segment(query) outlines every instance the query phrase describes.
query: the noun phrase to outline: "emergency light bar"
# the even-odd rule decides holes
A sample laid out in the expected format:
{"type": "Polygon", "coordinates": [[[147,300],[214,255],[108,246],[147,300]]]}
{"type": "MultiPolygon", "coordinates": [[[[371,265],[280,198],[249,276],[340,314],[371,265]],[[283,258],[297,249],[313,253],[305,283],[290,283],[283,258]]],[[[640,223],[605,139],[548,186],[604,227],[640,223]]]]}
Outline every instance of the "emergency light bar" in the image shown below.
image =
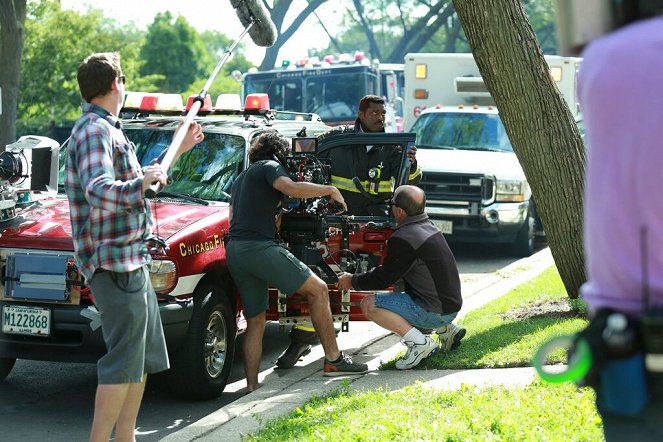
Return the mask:
{"type": "Polygon", "coordinates": [[[225,111],[236,110],[241,109],[241,102],[239,94],[220,94],[217,98],[215,105],[215,109],[218,111],[225,111]]]}
{"type": "Polygon", "coordinates": [[[265,93],[248,94],[245,101],[244,109],[246,113],[259,114],[265,114],[270,110],[269,96],[265,93]]]}
{"type": "MultiPolygon", "coordinates": [[[[212,111],[212,100],[210,96],[206,95],[203,103],[199,110],[201,112],[208,112],[212,111]]],[[[194,102],[198,95],[197,94],[193,94],[188,97],[186,106],[185,110],[188,111],[190,110],[194,102]]]]}
{"type": "MultiPolygon", "coordinates": [[[[242,116],[253,115],[261,115],[280,120],[305,121],[322,121],[319,115],[311,113],[302,113],[271,110],[268,94],[263,93],[247,94],[243,110],[239,94],[221,94],[217,97],[215,106],[212,106],[212,98],[207,94],[200,110],[208,115],[242,116]]],[[[136,115],[140,114],[169,115],[184,115],[192,106],[197,95],[191,95],[187,100],[186,106],[183,105],[182,97],[178,94],[151,93],[139,92],[126,92],[122,112],[136,115]]]]}

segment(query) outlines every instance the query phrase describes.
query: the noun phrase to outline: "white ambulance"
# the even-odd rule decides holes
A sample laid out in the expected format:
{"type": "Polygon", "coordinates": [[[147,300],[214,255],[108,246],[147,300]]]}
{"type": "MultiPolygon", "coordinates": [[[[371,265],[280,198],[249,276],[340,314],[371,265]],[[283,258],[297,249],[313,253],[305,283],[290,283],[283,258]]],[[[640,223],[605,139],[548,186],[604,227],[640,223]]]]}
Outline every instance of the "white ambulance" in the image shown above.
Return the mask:
{"type": "MultiPolygon", "coordinates": [[[[425,190],[427,197],[427,212],[432,220],[443,232],[449,242],[504,243],[511,245],[515,255],[528,256],[533,252],[535,233],[543,235],[543,229],[537,216],[529,185],[504,128],[493,100],[484,83],[471,53],[446,54],[414,53],[405,56],[405,130],[417,134],[418,161],[424,172],[423,178],[419,185],[425,190]]],[[[557,56],[545,56],[551,75],[568,104],[573,116],[579,117],[579,110],[576,95],[576,78],[582,59],[557,56]]]]}

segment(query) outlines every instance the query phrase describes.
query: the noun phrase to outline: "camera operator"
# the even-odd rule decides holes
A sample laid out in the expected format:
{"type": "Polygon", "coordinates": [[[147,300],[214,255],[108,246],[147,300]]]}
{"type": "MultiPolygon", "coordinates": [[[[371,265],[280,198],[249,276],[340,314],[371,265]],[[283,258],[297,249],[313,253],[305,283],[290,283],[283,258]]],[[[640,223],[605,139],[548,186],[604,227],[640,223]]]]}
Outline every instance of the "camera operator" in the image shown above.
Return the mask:
{"type": "Polygon", "coordinates": [[[258,136],[252,143],[249,150],[250,167],[239,175],[232,187],[230,227],[226,248],[229,270],[240,292],[247,324],[243,347],[247,391],[253,391],[259,387],[258,373],[262,352],[262,343],[268,306],[268,287],[270,283],[288,295],[299,293],[306,296],[311,314],[311,319],[319,334],[325,354],[323,370],[325,376],[366,373],[368,369],[366,364],[353,363],[350,357],[340,352],[336,341],[329,301],[327,284],[291,253],[276,241],[276,215],[280,209],[283,196],[302,198],[329,196],[345,208],[344,198],[334,186],[292,181],[282,163],[290,151],[289,141],[275,132],[267,132],[258,136]]]}
{"type": "Polygon", "coordinates": [[[576,50],[601,33],[608,33],[592,41],[582,52],[583,60],[578,81],[578,94],[585,120],[588,149],[585,197],[585,249],[588,280],[581,288],[581,294],[589,306],[592,319],[588,328],[581,333],[592,349],[595,377],[585,382],[595,388],[597,409],[602,416],[605,440],[663,440],[663,372],[647,362],[652,355],[662,357],[663,349],[650,347],[649,340],[660,341],[663,330],[663,199],[659,196],[661,167],[663,163],[663,127],[658,109],[663,101],[663,16],[663,0],[635,0],[609,1],[583,0],[583,2],[557,1],[561,46],[576,50]],[[635,356],[626,358],[612,354],[607,325],[620,313],[627,318],[631,335],[639,337],[635,356]],[[628,360],[634,361],[633,369],[612,369],[628,360]],[[627,393],[611,399],[615,390],[623,387],[627,393]]]}
{"type": "MultiPolygon", "coordinates": [[[[389,212],[388,202],[392,194],[392,179],[396,179],[400,168],[402,151],[386,146],[354,146],[350,146],[333,149],[319,156],[329,158],[331,162],[332,185],[339,189],[347,204],[347,215],[365,215],[388,216],[389,212]]],[[[318,136],[319,140],[334,135],[349,133],[385,133],[386,106],[384,98],[374,95],[367,95],[360,100],[358,114],[354,126],[338,126],[318,136]]],[[[311,346],[319,343],[314,328],[301,325],[294,325],[290,333],[291,344],[277,360],[278,368],[288,368],[294,366],[299,358],[310,351],[311,346]]],[[[417,164],[415,147],[407,153],[411,164],[408,184],[416,184],[421,180],[422,172],[417,164]]],[[[451,322],[448,327],[440,332],[445,342],[454,342],[457,335],[464,335],[465,331],[451,322]]]]}
{"type": "MultiPolygon", "coordinates": [[[[388,242],[387,254],[382,265],[366,273],[356,274],[343,273],[339,277],[338,288],[342,290],[356,289],[373,290],[387,288],[403,277],[406,291],[380,293],[365,297],[361,303],[362,312],[377,324],[399,335],[407,347],[406,355],[396,362],[396,369],[409,369],[415,367],[425,358],[439,349],[437,343],[429,336],[424,335],[419,329],[446,329],[461,309],[462,301],[459,275],[454,257],[442,234],[430,221],[425,211],[426,196],[423,190],[415,186],[403,185],[396,189],[391,205],[398,227],[388,242]]],[[[462,332],[454,335],[451,342],[442,342],[446,350],[458,344],[466,332],[461,328],[462,332]]]]}

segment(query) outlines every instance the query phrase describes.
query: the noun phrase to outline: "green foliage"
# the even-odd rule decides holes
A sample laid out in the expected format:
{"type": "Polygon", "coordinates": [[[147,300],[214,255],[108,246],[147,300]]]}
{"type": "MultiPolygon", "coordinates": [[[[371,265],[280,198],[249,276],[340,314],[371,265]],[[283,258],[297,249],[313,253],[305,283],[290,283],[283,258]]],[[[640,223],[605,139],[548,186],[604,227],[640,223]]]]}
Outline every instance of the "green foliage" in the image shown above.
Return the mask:
{"type": "MultiPolygon", "coordinates": [[[[401,54],[392,52],[403,48],[397,44],[408,41],[407,52],[471,52],[466,38],[455,13],[450,16],[431,37],[415,45],[415,41],[433,22],[435,17],[431,17],[427,25],[420,29],[415,27],[417,21],[439,2],[427,2],[428,6],[422,6],[422,2],[417,0],[405,0],[398,2],[391,0],[369,0],[361,2],[366,21],[378,47],[378,53],[370,54],[371,58],[378,58],[382,61],[403,62],[401,54]]],[[[369,55],[370,46],[368,37],[369,31],[357,17],[357,11],[349,6],[341,24],[341,30],[329,47],[309,50],[310,55],[323,55],[343,52],[352,53],[357,50],[363,51],[369,55]]],[[[556,54],[555,17],[553,0],[523,0],[523,7],[545,54],[556,54]]],[[[440,0],[443,2],[453,6],[451,0],[440,0]]]]}
{"type": "Polygon", "coordinates": [[[180,16],[174,19],[171,13],[167,11],[156,15],[153,23],[149,26],[144,45],[140,48],[140,56],[144,63],[140,68],[140,74],[145,75],[151,75],[158,74],[163,76],[157,81],[158,88],[161,92],[170,93],[179,93],[186,89],[197,79],[205,74],[204,67],[211,65],[211,56],[207,52],[202,40],[193,27],[189,25],[185,18],[180,16]]]}
{"type": "MultiPolygon", "coordinates": [[[[28,13],[19,92],[17,134],[28,131],[42,132],[53,122],[57,123],[75,119],[78,114],[81,101],[76,78],[76,70],[81,61],[92,52],[108,51],[131,52],[136,46],[133,34],[125,30],[114,28],[112,24],[104,19],[100,12],[92,10],[86,16],[70,11],[62,12],[56,0],[44,0],[39,2],[28,2],[28,13]]],[[[131,73],[127,71],[129,78],[131,73]]]]}
{"type": "MultiPolygon", "coordinates": [[[[28,2],[28,12],[22,61],[18,108],[17,137],[29,133],[55,136],[50,132],[55,127],[70,126],[79,117],[81,101],[76,76],[77,67],[83,59],[94,52],[116,51],[120,53],[123,71],[127,78],[127,91],[176,92],[185,96],[199,92],[221,57],[233,41],[218,32],[206,32],[199,34],[181,16],[174,20],[169,13],[158,14],[148,33],[137,29],[132,25],[121,25],[114,20],[104,17],[100,10],[90,9],[83,13],[61,9],[59,0],[33,0],[28,2]]],[[[214,99],[221,92],[239,92],[239,85],[229,74],[234,68],[245,72],[251,64],[242,54],[242,47],[238,46],[213,84],[211,94],[214,99]]]]}

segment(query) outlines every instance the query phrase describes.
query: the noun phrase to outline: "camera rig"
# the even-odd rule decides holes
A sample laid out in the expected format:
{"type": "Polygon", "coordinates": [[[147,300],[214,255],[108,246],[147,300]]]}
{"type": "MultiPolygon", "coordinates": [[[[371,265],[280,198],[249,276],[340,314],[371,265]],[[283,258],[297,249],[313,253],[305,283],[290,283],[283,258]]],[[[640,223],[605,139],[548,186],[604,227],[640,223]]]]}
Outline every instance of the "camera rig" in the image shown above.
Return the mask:
{"type": "MultiPolygon", "coordinates": [[[[386,217],[342,215],[340,205],[328,197],[300,198],[287,197],[283,199],[280,226],[280,237],[294,255],[304,263],[321,271],[319,276],[328,283],[336,283],[337,275],[325,261],[317,244],[326,242],[332,233],[341,237],[340,252],[349,252],[349,237],[351,233],[359,231],[362,226],[369,229],[394,228],[393,219],[386,217]]],[[[283,159],[283,164],[293,181],[328,185],[331,181],[331,177],[329,160],[317,158],[313,153],[295,153],[283,159]]],[[[358,270],[365,271],[377,265],[379,259],[369,259],[368,255],[361,254],[356,256],[351,253],[342,256],[338,265],[341,270],[353,273],[358,270]]]]}
{"type": "Polygon", "coordinates": [[[31,203],[34,191],[42,191],[57,192],[58,182],[58,166],[59,142],[43,136],[25,135],[15,142],[6,146],[4,152],[0,153],[0,222],[8,221],[16,217],[16,205],[31,203]]]}

